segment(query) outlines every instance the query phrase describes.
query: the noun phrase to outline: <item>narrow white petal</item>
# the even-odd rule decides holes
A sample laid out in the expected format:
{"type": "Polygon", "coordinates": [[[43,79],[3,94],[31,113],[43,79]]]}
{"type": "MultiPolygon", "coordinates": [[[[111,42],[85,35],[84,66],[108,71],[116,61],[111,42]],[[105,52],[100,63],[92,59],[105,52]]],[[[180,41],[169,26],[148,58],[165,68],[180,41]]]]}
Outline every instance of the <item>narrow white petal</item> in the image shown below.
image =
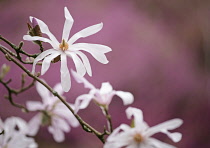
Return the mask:
{"type": "Polygon", "coordinates": [[[62,130],[60,129],[55,125],[48,127],[48,131],[52,134],[55,141],[59,143],[59,142],[63,142],[65,140],[65,136],[62,130]]]}
{"type": "Polygon", "coordinates": [[[70,43],[70,45],[74,43],[74,42],[80,38],[83,38],[94,34],[98,32],[102,29],[103,25],[103,23],[98,23],[100,24],[93,25],[82,30],[73,35],[68,42],[69,45],[70,43]]]}
{"type": "Polygon", "coordinates": [[[84,65],[81,60],[75,53],[71,52],[67,52],[67,55],[73,59],[77,72],[77,73],[83,77],[85,75],[86,71],[85,67],[84,66],[84,65]]]}
{"type": "Polygon", "coordinates": [[[104,95],[102,94],[108,94],[112,92],[113,90],[113,88],[109,82],[106,82],[102,83],[100,90],[100,94],[104,95]]]}
{"type": "Polygon", "coordinates": [[[38,56],[35,58],[33,63],[32,72],[34,75],[35,71],[35,67],[38,61],[42,60],[44,58],[48,55],[53,53],[54,51],[55,53],[55,49],[51,49],[47,50],[43,52],[38,56]]]}
{"type": "Polygon", "coordinates": [[[168,130],[161,130],[161,132],[166,134],[170,139],[172,139],[173,142],[179,142],[182,138],[182,134],[177,132],[172,133],[167,131],[168,130]]]}
{"type": "Polygon", "coordinates": [[[65,39],[63,40],[68,41],[69,35],[70,35],[70,31],[72,27],[74,21],[67,8],[67,7],[64,8],[65,20],[66,18],[63,30],[62,39],[65,39]]]}
{"type": "Polygon", "coordinates": [[[71,70],[73,76],[75,80],[79,83],[83,83],[85,88],[88,88],[92,90],[96,89],[94,86],[83,77],[76,73],[75,71],[71,70]]]}
{"type": "Polygon", "coordinates": [[[65,132],[69,132],[70,131],[70,127],[67,122],[68,121],[63,120],[65,119],[59,118],[54,118],[54,120],[56,124],[57,128],[58,128],[65,132]]]}
{"type": "Polygon", "coordinates": [[[168,144],[160,141],[156,139],[152,138],[150,138],[146,141],[150,147],[161,148],[175,148],[177,147],[168,144]]]}
{"type": "Polygon", "coordinates": [[[101,51],[96,48],[94,48],[90,46],[88,45],[90,44],[86,44],[85,46],[79,43],[72,45],[72,49],[79,50],[83,50],[90,53],[95,59],[101,63],[106,64],[109,62],[106,57],[104,52],[101,51]]]}
{"type": "MultiPolygon", "coordinates": [[[[48,35],[48,36],[52,42],[53,43],[53,47],[54,47],[58,48],[59,44],[59,43],[55,37],[50,31],[47,25],[42,21],[41,20],[34,17],[36,19],[40,28],[41,32],[48,35]]],[[[32,19],[33,17],[30,17],[31,23],[32,21],[32,19]]]]}
{"type": "Polygon", "coordinates": [[[53,89],[60,95],[63,95],[64,91],[63,91],[61,83],[59,83],[55,85],[53,89]]]}
{"type": "Polygon", "coordinates": [[[37,36],[24,35],[23,38],[25,40],[30,41],[34,41],[38,40],[43,42],[47,42],[47,43],[51,44],[52,47],[56,49],[57,46],[54,46],[53,42],[50,40],[46,38],[37,36]]]}
{"type": "Polygon", "coordinates": [[[37,101],[27,101],[26,104],[27,109],[31,111],[43,110],[44,108],[44,107],[42,103],[37,101]]]}
{"type": "Polygon", "coordinates": [[[81,58],[85,67],[87,72],[89,76],[92,76],[92,72],[90,63],[86,55],[79,51],[75,51],[75,53],[79,55],[81,58]]]}
{"type": "Polygon", "coordinates": [[[120,97],[123,101],[124,106],[125,105],[128,105],[133,103],[134,99],[133,95],[129,92],[120,91],[116,91],[115,94],[120,97]]]}
{"type": "Polygon", "coordinates": [[[128,119],[131,119],[133,115],[134,119],[134,122],[135,126],[142,126],[144,123],[143,118],[143,114],[141,110],[133,107],[128,107],[126,110],[126,114],[128,119]]]}
{"type": "Polygon", "coordinates": [[[71,46],[77,48],[77,47],[82,48],[93,49],[103,53],[107,53],[113,50],[109,47],[104,45],[98,44],[84,43],[76,43],[71,46]]]}
{"type": "Polygon", "coordinates": [[[28,135],[33,136],[35,136],[38,132],[39,128],[41,124],[41,113],[39,113],[33,117],[28,123],[29,130],[28,131],[28,135]]]}
{"type": "Polygon", "coordinates": [[[68,69],[67,62],[67,58],[65,54],[61,54],[61,66],[60,70],[61,74],[61,84],[64,91],[64,92],[68,92],[70,90],[71,84],[70,74],[68,69]]]}
{"type": "Polygon", "coordinates": [[[180,119],[173,119],[168,121],[167,121],[152,127],[148,129],[148,130],[145,134],[148,136],[150,136],[159,132],[160,132],[164,131],[165,134],[165,131],[170,130],[173,130],[179,127],[184,122],[180,119]]]}
{"type": "Polygon", "coordinates": [[[52,60],[58,56],[59,54],[60,56],[60,52],[59,51],[55,52],[57,51],[54,52],[50,55],[46,57],[45,58],[42,63],[41,74],[42,75],[46,74],[45,73],[49,68],[52,60]]]}
{"type": "Polygon", "coordinates": [[[77,113],[80,109],[84,109],[88,106],[90,102],[93,98],[93,96],[88,94],[84,94],[82,95],[81,95],[76,98],[75,105],[75,113],[77,113]]]}
{"type": "MultiPolygon", "coordinates": [[[[51,101],[51,92],[42,84],[38,82],[36,82],[36,89],[40,96],[41,96],[42,100],[43,104],[44,102],[43,106],[50,103],[51,101]]],[[[41,80],[46,83],[42,78],[41,80]]]]}

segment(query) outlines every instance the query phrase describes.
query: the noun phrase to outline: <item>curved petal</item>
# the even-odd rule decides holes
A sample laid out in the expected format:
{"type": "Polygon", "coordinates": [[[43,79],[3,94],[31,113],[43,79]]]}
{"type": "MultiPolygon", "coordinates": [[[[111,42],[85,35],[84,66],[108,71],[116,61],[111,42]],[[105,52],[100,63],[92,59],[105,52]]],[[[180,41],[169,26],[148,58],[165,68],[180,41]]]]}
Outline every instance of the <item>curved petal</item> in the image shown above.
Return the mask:
{"type": "Polygon", "coordinates": [[[79,55],[81,58],[85,67],[87,72],[89,76],[92,76],[92,72],[90,63],[86,55],[79,51],[75,51],[75,53],[79,55]]]}
{"type": "Polygon", "coordinates": [[[100,90],[100,94],[102,95],[111,93],[113,90],[113,88],[109,82],[105,82],[103,83],[102,84],[100,90]]]}
{"type": "Polygon", "coordinates": [[[31,111],[43,110],[44,108],[44,107],[42,103],[37,101],[27,101],[26,104],[27,109],[31,111]]]}
{"type": "Polygon", "coordinates": [[[98,44],[84,43],[76,43],[72,45],[72,48],[75,48],[73,47],[78,48],[87,48],[88,50],[91,49],[97,50],[99,52],[103,53],[107,53],[113,50],[109,47],[104,45],[98,44]]]}
{"type": "Polygon", "coordinates": [[[153,138],[150,138],[146,140],[146,143],[148,143],[148,145],[156,148],[177,148],[173,146],[166,143],[165,143],[153,138]]]}
{"type": "Polygon", "coordinates": [[[54,48],[56,48],[56,46],[54,46],[53,42],[50,40],[46,38],[37,36],[24,35],[23,38],[25,40],[30,41],[34,41],[38,40],[44,42],[48,42],[46,43],[52,44],[50,45],[54,48]]]}
{"type": "Polygon", "coordinates": [[[61,54],[59,51],[55,52],[57,51],[54,52],[50,55],[46,57],[45,58],[42,63],[41,74],[42,75],[46,74],[45,73],[49,68],[52,60],[57,57],[57,56],[61,54]]]}
{"type": "MultiPolygon", "coordinates": [[[[45,104],[49,104],[50,100],[51,102],[50,94],[51,94],[49,90],[44,86],[40,83],[38,82],[36,82],[36,89],[40,96],[41,96],[43,104],[44,103],[45,104]]],[[[41,80],[46,83],[42,78],[41,80]]]]}
{"type": "Polygon", "coordinates": [[[84,94],[82,95],[81,95],[76,98],[75,105],[75,113],[77,113],[80,109],[84,109],[88,106],[90,102],[93,98],[93,96],[88,94],[84,94]]]}
{"type": "Polygon", "coordinates": [[[90,53],[95,59],[101,63],[106,64],[109,62],[106,57],[104,53],[101,51],[97,49],[92,47],[93,46],[88,46],[90,45],[86,43],[85,46],[83,44],[79,43],[72,45],[72,48],[76,50],[83,50],[90,53]]]}
{"type": "Polygon", "coordinates": [[[61,66],[60,70],[61,74],[61,84],[64,91],[64,92],[68,92],[70,90],[71,84],[70,74],[68,69],[67,62],[67,58],[65,54],[61,54],[61,66]]]}
{"type": "Polygon", "coordinates": [[[85,88],[88,88],[92,90],[97,88],[94,87],[94,86],[83,77],[76,73],[75,71],[71,70],[73,76],[75,80],[79,83],[83,83],[85,88]]]}
{"type": "Polygon", "coordinates": [[[54,120],[55,124],[54,122],[55,126],[57,126],[57,128],[58,128],[65,132],[69,132],[70,131],[70,127],[67,122],[68,121],[63,120],[65,119],[60,118],[56,118],[56,120],[54,117],[54,120]]]}
{"type": "Polygon", "coordinates": [[[103,23],[98,23],[100,24],[93,25],[84,29],[80,31],[75,34],[69,39],[68,44],[72,45],[74,42],[80,38],[83,38],[94,34],[98,32],[102,29],[103,25],[103,23]]]}
{"type": "Polygon", "coordinates": [[[46,57],[48,55],[53,53],[54,51],[55,53],[55,49],[51,49],[47,50],[43,52],[38,56],[34,59],[32,70],[33,75],[35,72],[35,66],[37,63],[39,61],[46,57]]]}
{"type": "Polygon", "coordinates": [[[63,91],[61,83],[59,83],[55,85],[53,89],[60,95],[63,95],[64,91],[63,91]]]}
{"type": "Polygon", "coordinates": [[[120,97],[123,101],[123,104],[126,105],[132,104],[134,100],[134,96],[129,92],[120,91],[116,91],[115,94],[120,97]]]}
{"type": "Polygon", "coordinates": [[[131,119],[133,115],[134,119],[134,122],[135,126],[142,126],[143,122],[144,124],[143,118],[143,114],[141,110],[133,107],[128,107],[126,110],[126,114],[128,119],[131,119]]]}
{"type": "Polygon", "coordinates": [[[79,75],[84,76],[86,72],[86,70],[84,66],[84,65],[80,59],[75,53],[71,52],[66,52],[68,56],[72,58],[74,62],[77,72],[79,75]]]}
{"type": "Polygon", "coordinates": [[[177,142],[181,140],[181,134],[179,133],[171,133],[167,131],[169,130],[173,130],[179,127],[184,122],[180,119],[173,119],[168,121],[167,121],[152,127],[148,129],[148,130],[145,134],[145,135],[150,136],[159,132],[161,132],[167,134],[167,136],[173,140],[175,142],[177,142]]]}
{"type": "Polygon", "coordinates": [[[32,19],[35,18],[37,22],[39,25],[41,32],[48,35],[48,36],[52,42],[54,48],[58,48],[59,47],[59,43],[55,37],[50,31],[47,25],[42,21],[41,20],[31,16],[30,15],[30,20],[32,23],[32,19]]]}
{"type": "Polygon", "coordinates": [[[54,126],[50,126],[49,128],[48,126],[48,131],[52,134],[55,141],[58,142],[63,142],[65,140],[65,136],[62,130],[54,126]]]}
{"type": "Polygon", "coordinates": [[[27,134],[31,136],[35,136],[38,132],[39,128],[41,124],[41,114],[39,113],[33,117],[28,123],[28,125],[29,129],[27,134]]]}
{"type": "Polygon", "coordinates": [[[67,8],[67,7],[64,8],[65,20],[66,18],[63,30],[62,39],[65,39],[63,40],[68,41],[69,35],[70,35],[70,31],[72,27],[74,21],[67,8]]]}

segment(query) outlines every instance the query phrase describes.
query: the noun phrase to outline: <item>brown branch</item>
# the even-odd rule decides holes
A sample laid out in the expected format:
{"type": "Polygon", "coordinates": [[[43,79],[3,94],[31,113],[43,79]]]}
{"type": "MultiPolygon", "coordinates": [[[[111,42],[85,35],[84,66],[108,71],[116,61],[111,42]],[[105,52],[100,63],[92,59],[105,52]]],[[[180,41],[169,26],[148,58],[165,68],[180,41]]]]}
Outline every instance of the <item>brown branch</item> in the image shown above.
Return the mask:
{"type": "MultiPolygon", "coordinates": [[[[109,134],[107,133],[109,132],[105,131],[102,133],[98,131],[91,126],[87,123],[77,114],[76,114],[69,104],[65,101],[66,100],[55,91],[47,84],[41,80],[41,79],[34,75],[28,70],[12,56],[10,55],[6,49],[0,46],[0,49],[2,53],[6,56],[8,60],[13,62],[14,63],[20,68],[30,77],[37,81],[43,85],[55,96],[68,108],[77,119],[82,127],[86,132],[89,132],[94,134],[100,139],[102,143],[105,143],[104,136],[107,135],[109,134]]],[[[13,101],[12,103],[14,103],[13,101]]]]}

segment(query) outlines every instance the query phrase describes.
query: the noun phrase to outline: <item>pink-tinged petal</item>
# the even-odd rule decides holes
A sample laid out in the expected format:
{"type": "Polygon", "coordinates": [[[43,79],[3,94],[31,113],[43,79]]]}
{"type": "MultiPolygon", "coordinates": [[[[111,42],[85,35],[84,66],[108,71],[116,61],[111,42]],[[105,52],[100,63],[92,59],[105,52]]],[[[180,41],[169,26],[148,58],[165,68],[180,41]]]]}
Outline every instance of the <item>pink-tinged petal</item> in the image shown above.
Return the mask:
{"type": "Polygon", "coordinates": [[[78,74],[82,76],[84,76],[86,72],[86,70],[84,66],[84,65],[81,60],[75,53],[71,52],[66,52],[68,56],[72,58],[76,68],[78,74]]]}
{"type": "Polygon", "coordinates": [[[109,47],[105,45],[98,44],[84,43],[76,43],[71,46],[73,47],[78,47],[82,48],[93,49],[99,52],[103,53],[107,53],[113,50],[109,47]]]}
{"type": "Polygon", "coordinates": [[[63,95],[64,91],[63,91],[61,83],[59,83],[55,85],[53,89],[60,95],[63,95]]]}
{"type": "MultiPolygon", "coordinates": [[[[38,92],[42,99],[43,105],[42,105],[44,108],[44,105],[48,105],[51,101],[51,95],[50,97],[51,93],[43,84],[42,84],[38,82],[37,81],[35,86],[36,86],[37,93],[38,92]]],[[[42,78],[41,80],[45,83],[46,83],[42,78]]]]}
{"type": "Polygon", "coordinates": [[[46,38],[37,36],[24,35],[23,38],[25,40],[30,41],[34,41],[38,40],[43,42],[47,42],[47,43],[51,44],[52,47],[55,48],[58,46],[54,46],[53,42],[50,40],[46,38]]]}
{"type": "Polygon", "coordinates": [[[91,44],[85,43],[78,43],[73,45],[72,44],[72,49],[77,50],[83,50],[90,53],[96,60],[103,64],[107,64],[109,62],[106,57],[105,54],[106,53],[104,53],[98,49],[97,48],[93,48],[93,47],[89,45],[91,44]]]}
{"type": "Polygon", "coordinates": [[[38,132],[39,128],[41,124],[41,122],[42,118],[41,120],[42,116],[41,113],[39,113],[33,117],[28,123],[28,129],[29,127],[28,134],[28,135],[33,136],[35,136],[38,132]]]}
{"type": "Polygon", "coordinates": [[[82,95],[81,95],[76,98],[75,105],[75,113],[77,113],[80,109],[84,109],[88,106],[90,102],[93,98],[93,96],[88,94],[84,94],[82,95]]]}
{"type": "Polygon", "coordinates": [[[55,49],[51,49],[47,50],[43,52],[38,56],[35,58],[33,63],[32,72],[34,75],[35,71],[35,67],[38,61],[42,60],[44,58],[48,55],[53,53],[54,51],[55,53],[55,49]]]}
{"type": "Polygon", "coordinates": [[[87,72],[89,76],[92,76],[92,72],[90,63],[86,55],[79,51],[75,51],[75,53],[79,55],[81,58],[85,67],[87,72]]]}
{"type": "Polygon", "coordinates": [[[65,136],[62,130],[58,128],[55,126],[50,126],[49,128],[48,126],[48,131],[52,134],[55,141],[59,143],[59,142],[63,142],[65,140],[65,136]]]}
{"type": "Polygon", "coordinates": [[[70,131],[70,127],[67,122],[67,121],[61,118],[54,118],[53,121],[54,119],[53,123],[54,121],[54,126],[58,126],[56,127],[58,128],[65,132],[69,132],[70,131]]]}
{"type": "Polygon", "coordinates": [[[60,70],[61,74],[61,84],[64,91],[64,92],[68,92],[70,90],[71,84],[70,74],[67,66],[67,58],[65,54],[61,54],[61,66],[60,70]]]}
{"type": "Polygon", "coordinates": [[[153,138],[150,138],[148,139],[144,142],[148,143],[149,148],[150,147],[161,148],[177,148],[173,146],[166,143],[165,143],[153,138]]]}
{"type": "Polygon", "coordinates": [[[79,83],[83,83],[85,88],[88,88],[92,90],[97,88],[94,87],[94,86],[83,77],[77,74],[75,71],[71,70],[73,76],[75,80],[79,83]]]}
{"type": "Polygon", "coordinates": [[[123,104],[126,105],[132,104],[134,100],[134,97],[131,93],[122,91],[116,91],[115,94],[120,97],[123,101],[123,104]]]}
{"type": "Polygon", "coordinates": [[[54,52],[50,55],[44,58],[43,63],[42,61],[41,75],[44,75],[45,73],[49,68],[52,60],[57,57],[57,56],[61,54],[59,51],[55,52],[57,51],[54,52]]]}
{"type": "Polygon", "coordinates": [[[27,101],[26,104],[27,109],[31,111],[43,110],[44,108],[44,107],[42,103],[37,101],[27,101]]]}
{"type": "Polygon", "coordinates": [[[133,107],[128,107],[126,110],[126,114],[128,119],[131,119],[133,115],[134,119],[135,128],[137,126],[142,126],[144,123],[143,118],[143,114],[141,110],[133,107]]]}
{"type": "Polygon", "coordinates": [[[47,25],[42,21],[41,20],[34,17],[30,17],[31,23],[32,21],[32,19],[35,18],[39,25],[41,32],[48,35],[48,36],[52,42],[54,48],[58,48],[59,47],[59,43],[55,37],[50,31],[47,25]]]}
{"type": "Polygon", "coordinates": [[[103,23],[98,23],[100,24],[93,25],[82,30],[73,35],[68,42],[69,45],[70,43],[70,45],[74,43],[74,42],[80,38],[83,38],[94,34],[98,32],[102,29],[103,25],[103,23]]]}
{"type": "Polygon", "coordinates": [[[68,41],[69,35],[70,35],[70,31],[72,27],[74,21],[67,8],[67,7],[64,8],[65,20],[66,18],[63,30],[62,39],[65,39],[63,40],[68,41]]]}
{"type": "Polygon", "coordinates": [[[19,132],[26,134],[26,133],[28,129],[26,121],[18,117],[9,117],[11,118],[7,118],[5,121],[4,126],[4,130],[8,132],[6,133],[10,133],[10,131],[13,135],[12,131],[13,132],[17,126],[19,130],[19,132]]]}
{"type": "Polygon", "coordinates": [[[102,83],[100,90],[100,94],[102,95],[111,93],[113,91],[113,87],[111,86],[109,82],[106,82],[102,83]]]}
{"type": "Polygon", "coordinates": [[[173,119],[168,121],[167,121],[157,125],[150,128],[149,128],[145,134],[145,135],[149,136],[153,136],[152,135],[157,133],[160,132],[167,134],[174,142],[178,142],[181,138],[181,135],[176,133],[177,134],[174,134],[166,131],[171,130],[173,130],[181,126],[183,122],[181,119],[173,119]]]}

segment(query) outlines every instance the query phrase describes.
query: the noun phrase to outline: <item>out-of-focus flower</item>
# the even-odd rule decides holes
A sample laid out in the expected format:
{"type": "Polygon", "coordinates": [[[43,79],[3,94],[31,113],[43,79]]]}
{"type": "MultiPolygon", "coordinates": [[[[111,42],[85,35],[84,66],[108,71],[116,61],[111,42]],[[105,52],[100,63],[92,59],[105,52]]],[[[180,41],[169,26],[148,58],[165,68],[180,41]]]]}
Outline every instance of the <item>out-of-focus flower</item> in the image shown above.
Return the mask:
{"type": "Polygon", "coordinates": [[[115,95],[119,96],[122,100],[124,105],[128,105],[132,103],[133,103],[134,99],[133,95],[130,92],[118,91],[113,90],[113,89],[109,82],[106,82],[102,83],[101,88],[99,89],[96,88],[83,77],[82,77],[72,70],[72,73],[75,79],[78,83],[84,83],[84,85],[85,87],[90,89],[89,94],[84,94],[77,97],[75,103],[75,112],[77,112],[80,110],[78,109],[83,109],[87,107],[92,99],[99,105],[102,106],[106,106],[108,107],[111,102],[114,95],[115,95]]]}
{"type": "MultiPolygon", "coordinates": [[[[39,129],[40,125],[48,126],[48,130],[53,136],[56,142],[61,142],[65,140],[65,137],[64,132],[69,132],[71,128],[70,129],[70,124],[72,127],[76,127],[80,124],[77,120],[64,104],[56,97],[52,94],[40,83],[36,83],[36,88],[38,92],[42,99],[42,102],[36,101],[28,101],[26,102],[27,108],[31,111],[40,111],[39,113],[32,118],[29,122],[29,127],[31,127],[30,133],[28,134],[33,136],[36,135],[39,129]]],[[[59,84],[55,85],[54,89],[60,96],[64,93],[62,89],[60,82],[59,84]]]]}
{"type": "Polygon", "coordinates": [[[103,25],[102,23],[91,26],[84,29],[75,34],[68,40],[70,32],[72,26],[74,21],[67,8],[65,6],[64,11],[66,20],[64,26],[63,30],[62,39],[60,43],[58,41],[55,37],[49,30],[47,25],[42,21],[36,18],[32,17],[30,17],[31,23],[33,19],[35,19],[40,27],[42,33],[48,35],[49,39],[47,38],[36,36],[24,35],[23,40],[35,41],[37,40],[45,42],[50,43],[53,48],[45,51],[41,53],[38,57],[36,57],[33,64],[32,73],[36,72],[35,71],[35,66],[37,62],[43,59],[44,59],[42,65],[41,73],[42,75],[49,69],[51,61],[55,59],[55,60],[60,59],[61,61],[61,66],[60,70],[61,74],[61,82],[63,90],[66,92],[70,90],[71,84],[69,71],[67,65],[67,56],[68,56],[73,59],[77,72],[79,75],[84,76],[86,72],[91,76],[92,76],[92,72],[91,68],[90,63],[86,55],[79,50],[82,50],[88,52],[92,55],[95,59],[104,64],[108,63],[107,57],[106,59],[105,53],[110,52],[112,48],[106,47],[108,46],[98,44],[82,43],[75,43],[79,38],[83,38],[94,34],[98,32],[102,29],[103,25]]]}
{"type": "Polygon", "coordinates": [[[143,114],[141,110],[136,108],[130,107],[126,110],[126,112],[128,119],[131,119],[133,115],[134,126],[132,127],[129,126],[125,124],[121,124],[119,127],[114,130],[112,134],[108,137],[106,142],[104,146],[104,148],[119,148],[123,147],[130,148],[175,148],[174,146],[167,144],[156,139],[151,137],[153,135],[159,132],[166,134],[169,138],[173,140],[173,142],[178,142],[180,141],[182,137],[181,133],[176,133],[178,132],[172,133],[167,130],[173,130],[179,127],[183,122],[181,119],[173,119],[162,123],[155,126],[151,127],[148,126],[143,119],[143,114]]]}
{"type": "Polygon", "coordinates": [[[5,122],[3,122],[0,118],[0,148],[37,148],[38,146],[35,142],[33,138],[27,136],[29,129],[27,123],[22,119],[18,117],[10,117],[5,120],[5,122]]]}

